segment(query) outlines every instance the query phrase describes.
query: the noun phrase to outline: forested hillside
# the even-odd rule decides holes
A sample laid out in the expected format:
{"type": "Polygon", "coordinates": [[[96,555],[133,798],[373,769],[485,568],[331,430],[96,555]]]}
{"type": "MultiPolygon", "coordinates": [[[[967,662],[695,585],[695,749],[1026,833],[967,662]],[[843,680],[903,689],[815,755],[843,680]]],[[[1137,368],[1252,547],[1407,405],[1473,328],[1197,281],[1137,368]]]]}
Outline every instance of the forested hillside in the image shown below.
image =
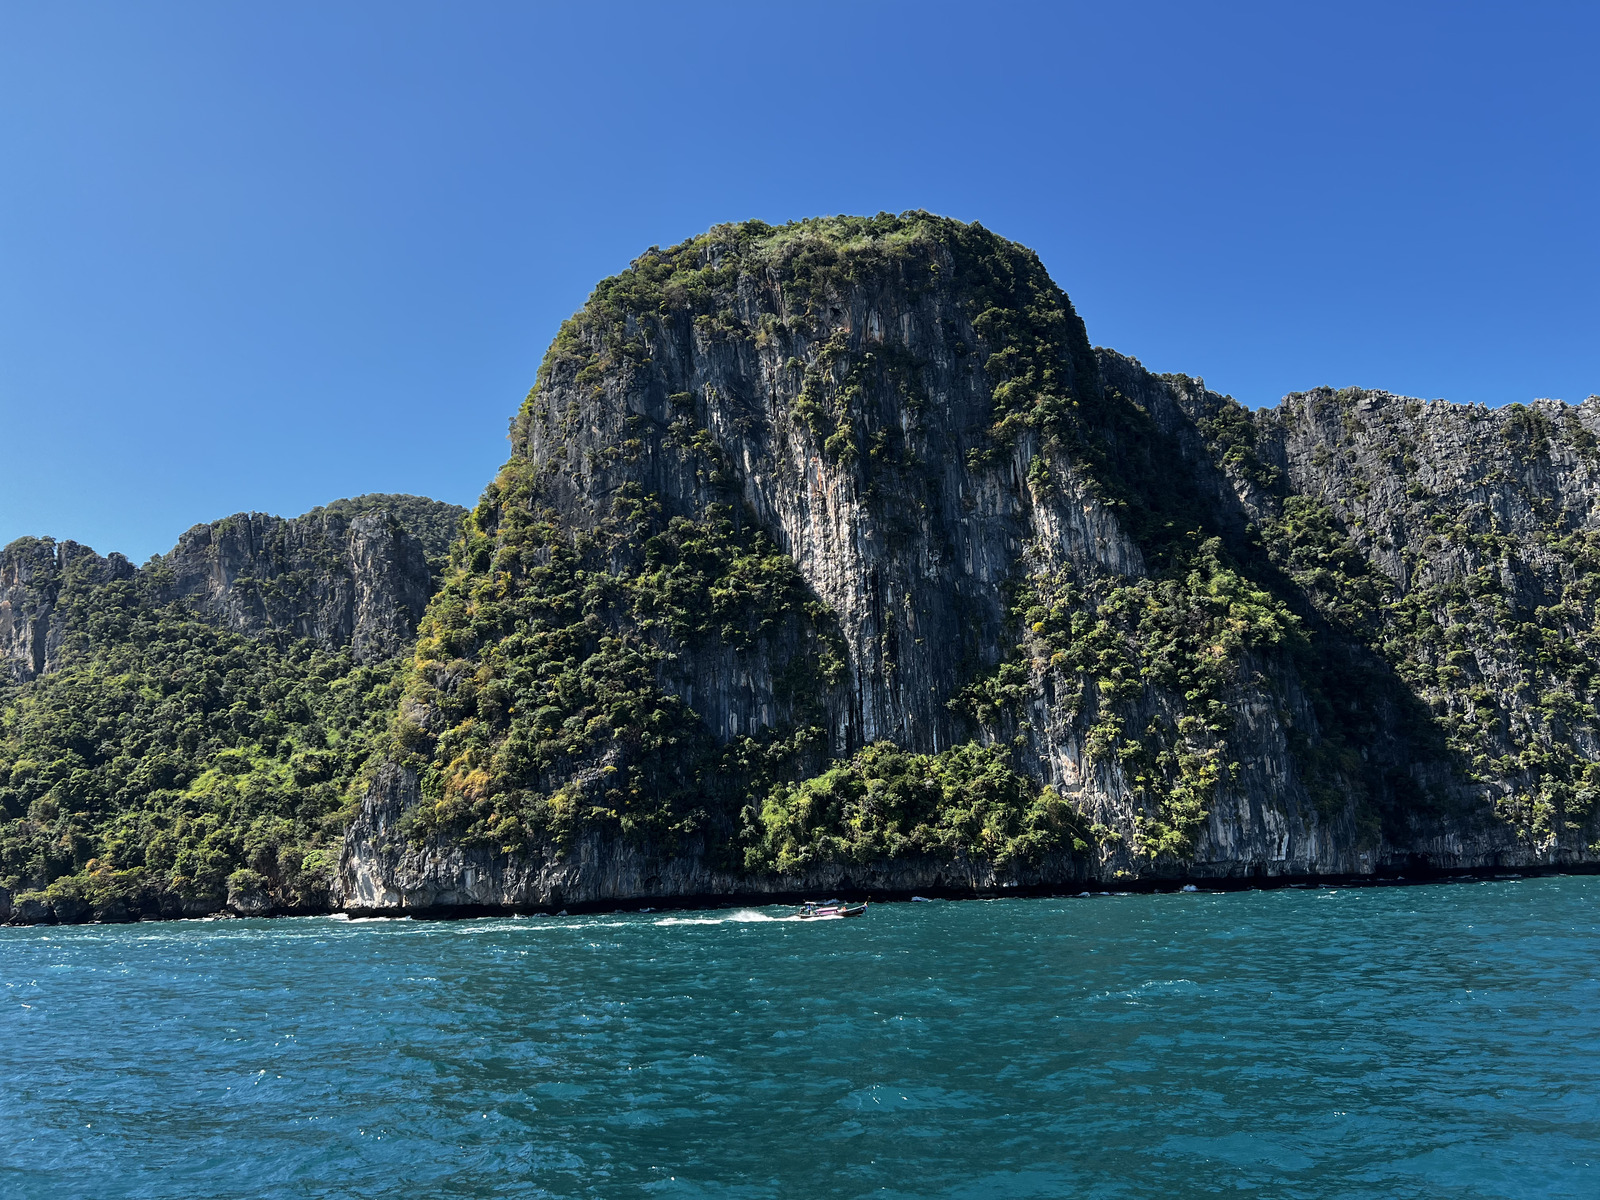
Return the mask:
{"type": "Polygon", "coordinates": [[[0,882],[20,909],[48,905],[58,918],[213,912],[231,899],[236,909],[313,909],[325,906],[329,877],[365,768],[397,702],[401,659],[435,583],[428,560],[438,565],[465,510],[420,498],[381,496],[342,501],[291,521],[248,513],[188,531],[176,549],[138,569],[71,544],[24,538],[0,554],[0,633],[11,650],[9,683],[0,687],[0,882]]]}

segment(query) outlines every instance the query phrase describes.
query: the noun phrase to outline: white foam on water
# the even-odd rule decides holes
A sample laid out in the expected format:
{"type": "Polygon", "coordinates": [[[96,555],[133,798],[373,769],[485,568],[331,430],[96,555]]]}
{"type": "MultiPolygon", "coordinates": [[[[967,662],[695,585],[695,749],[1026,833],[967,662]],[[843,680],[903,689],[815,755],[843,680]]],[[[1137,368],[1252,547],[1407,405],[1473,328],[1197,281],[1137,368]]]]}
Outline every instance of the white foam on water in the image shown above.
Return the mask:
{"type": "Polygon", "coordinates": [[[677,925],[717,925],[735,923],[769,923],[798,920],[796,916],[775,916],[752,909],[740,909],[723,915],[699,917],[666,917],[655,920],[651,923],[658,926],[677,925]]]}
{"type": "Polygon", "coordinates": [[[1121,999],[1135,1001],[1152,993],[1167,993],[1199,990],[1199,985],[1194,981],[1184,978],[1161,980],[1148,980],[1130,989],[1103,991],[1090,996],[1090,1000],[1111,999],[1121,999]]]}

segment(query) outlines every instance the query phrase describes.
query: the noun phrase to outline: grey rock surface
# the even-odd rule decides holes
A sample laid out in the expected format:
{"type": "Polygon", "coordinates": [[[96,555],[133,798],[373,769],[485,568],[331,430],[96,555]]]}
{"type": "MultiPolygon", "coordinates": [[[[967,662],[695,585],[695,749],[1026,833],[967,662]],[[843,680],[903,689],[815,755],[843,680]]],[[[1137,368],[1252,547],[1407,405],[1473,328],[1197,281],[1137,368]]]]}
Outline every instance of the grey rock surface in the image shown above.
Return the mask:
{"type": "Polygon", "coordinates": [[[485,847],[468,848],[438,836],[416,846],[403,830],[403,816],[420,801],[415,772],[387,763],[379,772],[346,839],[333,896],[333,906],[356,915],[434,915],[452,910],[553,910],[568,905],[695,898],[822,898],[835,892],[970,892],[1007,887],[1050,886],[1089,882],[1081,861],[1063,857],[1017,871],[1000,872],[990,863],[959,856],[952,860],[900,859],[858,864],[833,863],[804,873],[753,876],[710,861],[701,844],[664,848],[623,838],[588,834],[571,847],[546,846],[537,854],[507,855],[485,847]]]}
{"type": "Polygon", "coordinates": [[[407,649],[432,589],[429,566],[423,544],[388,513],[377,512],[349,518],[327,513],[287,519],[259,514],[242,514],[188,530],[158,566],[165,576],[160,589],[165,596],[190,600],[201,613],[238,632],[288,641],[306,637],[327,648],[349,647],[358,661],[367,662],[391,658],[407,649]]]}
{"type": "Polygon", "coordinates": [[[230,886],[227,901],[227,908],[234,914],[242,917],[265,916],[270,914],[274,907],[273,899],[265,887],[254,885],[240,887],[230,886]]]}
{"type": "Polygon", "coordinates": [[[103,558],[78,543],[47,538],[21,538],[0,549],[0,672],[20,683],[58,668],[66,625],[62,602],[69,604],[73,590],[90,588],[134,576],[134,567],[119,553],[103,558]]]}
{"type": "Polygon", "coordinates": [[[137,569],[119,553],[102,558],[76,542],[22,537],[0,550],[0,670],[19,683],[59,669],[71,621],[73,598],[118,581],[133,581],[156,602],[187,601],[203,616],[240,633],[285,643],[305,637],[328,649],[349,649],[358,662],[376,662],[406,652],[433,588],[440,531],[466,514],[460,507],[412,497],[373,497],[394,502],[391,508],[355,506],[349,501],[294,518],[245,513],[189,529],[170,552],[137,569]]]}
{"type": "Polygon", "coordinates": [[[56,922],[62,924],[82,924],[90,922],[94,917],[94,910],[89,902],[76,896],[63,895],[52,898],[49,905],[56,922]]]}
{"type": "Polygon", "coordinates": [[[16,901],[10,920],[14,924],[45,924],[54,922],[55,918],[51,903],[39,896],[25,896],[16,901]]]}

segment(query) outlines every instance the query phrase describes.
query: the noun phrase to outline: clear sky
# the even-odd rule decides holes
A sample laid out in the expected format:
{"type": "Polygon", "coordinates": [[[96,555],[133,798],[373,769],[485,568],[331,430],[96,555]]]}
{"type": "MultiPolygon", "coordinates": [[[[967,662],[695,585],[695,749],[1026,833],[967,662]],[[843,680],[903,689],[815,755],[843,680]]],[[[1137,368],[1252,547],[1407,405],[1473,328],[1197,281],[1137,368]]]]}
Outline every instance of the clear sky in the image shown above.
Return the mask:
{"type": "Polygon", "coordinates": [[[292,514],[346,494],[400,490],[471,504],[506,453],[505,429],[560,321],[636,254],[730,220],[923,208],[983,224],[1035,248],[1086,319],[1091,338],[1259,406],[1315,384],[1359,385],[1489,404],[1600,393],[1600,5],[1583,4],[823,3],[227,3],[50,3],[0,2],[0,539],[47,534],[142,558],[169,548],[186,526],[245,509],[292,514]]]}

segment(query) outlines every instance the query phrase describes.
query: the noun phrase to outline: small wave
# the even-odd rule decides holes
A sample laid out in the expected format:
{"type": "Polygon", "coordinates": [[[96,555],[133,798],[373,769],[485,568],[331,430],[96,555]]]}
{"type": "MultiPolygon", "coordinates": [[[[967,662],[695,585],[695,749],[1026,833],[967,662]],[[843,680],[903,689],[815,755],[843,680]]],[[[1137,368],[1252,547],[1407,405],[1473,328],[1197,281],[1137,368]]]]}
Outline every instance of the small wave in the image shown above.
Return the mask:
{"type": "Polygon", "coordinates": [[[1180,978],[1165,980],[1150,980],[1126,990],[1100,992],[1090,998],[1094,1000],[1117,998],[1136,1001],[1150,993],[1175,992],[1198,990],[1199,985],[1191,980],[1180,978]]]}
{"type": "Polygon", "coordinates": [[[972,1093],[959,1090],[925,1086],[894,1085],[876,1084],[850,1092],[838,1102],[840,1107],[862,1113],[941,1109],[967,1109],[977,1107],[982,1101],[980,1097],[972,1093]]]}

